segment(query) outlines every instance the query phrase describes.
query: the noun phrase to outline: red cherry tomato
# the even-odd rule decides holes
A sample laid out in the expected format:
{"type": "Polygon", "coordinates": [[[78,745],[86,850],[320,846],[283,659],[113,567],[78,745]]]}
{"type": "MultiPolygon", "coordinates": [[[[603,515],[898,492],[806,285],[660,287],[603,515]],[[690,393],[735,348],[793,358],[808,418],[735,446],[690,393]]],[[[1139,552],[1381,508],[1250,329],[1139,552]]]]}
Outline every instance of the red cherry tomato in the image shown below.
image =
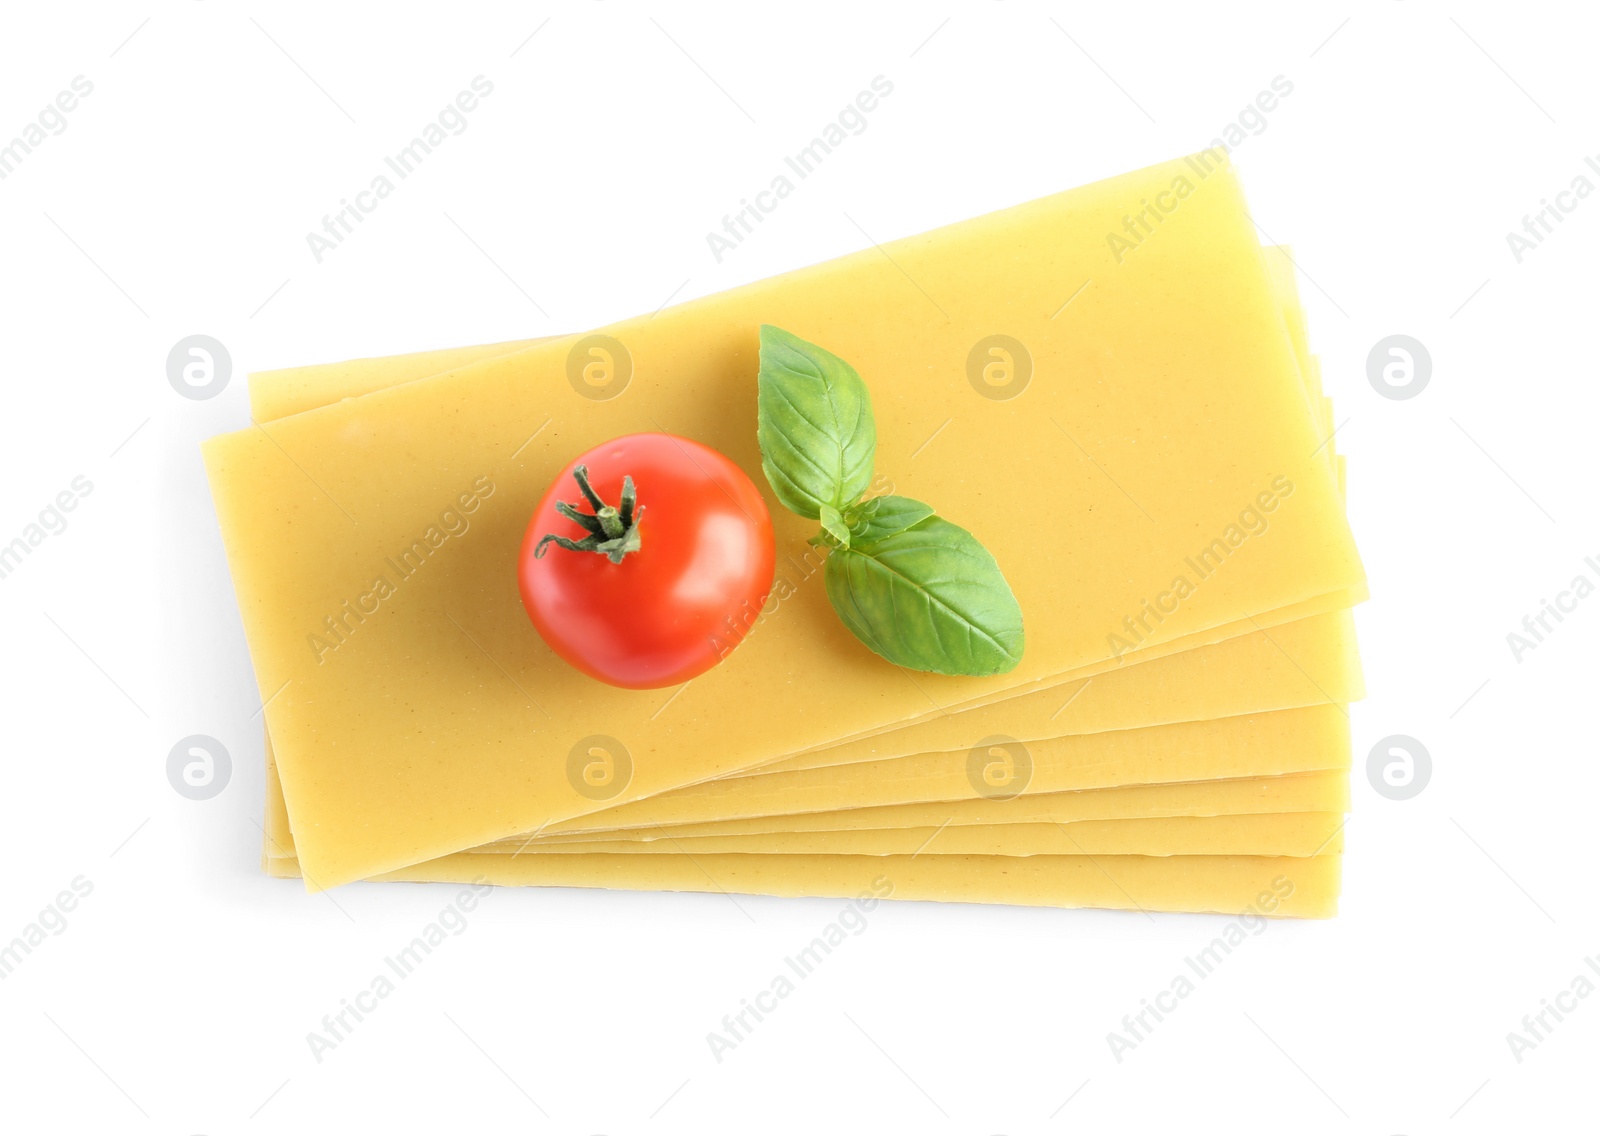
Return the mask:
{"type": "Polygon", "coordinates": [[[772,588],[775,560],[773,530],[767,506],[750,478],[725,456],[695,441],[662,433],[641,433],[616,438],[583,454],[564,469],[542,499],[527,530],[520,557],[519,580],[523,602],[539,634],[567,662],[595,678],[619,687],[652,688],[681,683],[715,666],[744,636],[772,588]],[[631,511],[625,498],[626,478],[637,492],[631,511]],[[577,474],[582,469],[593,496],[584,491],[577,474]]]}

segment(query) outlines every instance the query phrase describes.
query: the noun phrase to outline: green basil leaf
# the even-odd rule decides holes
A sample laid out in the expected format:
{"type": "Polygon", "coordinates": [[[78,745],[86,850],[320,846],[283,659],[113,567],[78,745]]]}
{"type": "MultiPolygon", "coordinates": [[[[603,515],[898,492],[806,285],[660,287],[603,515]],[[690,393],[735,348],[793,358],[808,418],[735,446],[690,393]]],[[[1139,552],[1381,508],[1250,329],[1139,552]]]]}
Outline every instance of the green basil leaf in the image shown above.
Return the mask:
{"type": "Polygon", "coordinates": [[[1008,672],[1018,665],[1025,649],[1021,610],[995,559],[970,532],[937,516],[928,516],[911,526],[869,542],[853,540],[850,549],[837,549],[828,556],[824,576],[827,595],[842,620],[863,643],[889,661],[905,667],[944,674],[985,676],[1008,672]]]}
{"type": "Polygon", "coordinates": [[[760,358],[758,404],[758,437],[764,473],[782,505],[806,518],[819,518],[823,504],[841,512],[860,497],[871,482],[876,436],[870,397],[861,377],[848,363],[827,351],[775,326],[760,327],[760,358]]]}
{"type": "Polygon", "coordinates": [[[888,495],[869,499],[858,504],[848,511],[844,518],[849,527],[851,542],[871,542],[880,540],[911,527],[934,514],[934,510],[926,504],[909,498],[888,495]]]}

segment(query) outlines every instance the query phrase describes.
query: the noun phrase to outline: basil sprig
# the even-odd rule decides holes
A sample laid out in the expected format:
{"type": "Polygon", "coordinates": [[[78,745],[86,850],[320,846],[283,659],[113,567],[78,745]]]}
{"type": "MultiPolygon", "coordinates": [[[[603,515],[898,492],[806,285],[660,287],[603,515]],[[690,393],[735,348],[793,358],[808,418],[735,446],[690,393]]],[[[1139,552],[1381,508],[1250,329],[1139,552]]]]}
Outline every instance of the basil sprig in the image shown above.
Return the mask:
{"type": "Polygon", "coordinates": [[[897,666],[944,674],[986,676],[1011,671],[1022,659],[1024,637],[1020,607],[993,557],[970,532],[940,517],[927,504],[895,495],[860,500],[871,480],[877,434],[866,384],[849,364],[827,351],[775,326],[761,326],[758,437],[764,471],[778,499],[794,513],[820,521],[821,530],[812,542],[831,549],[824,572],[826,592],[841,620],[868,647],[897,666]]]}

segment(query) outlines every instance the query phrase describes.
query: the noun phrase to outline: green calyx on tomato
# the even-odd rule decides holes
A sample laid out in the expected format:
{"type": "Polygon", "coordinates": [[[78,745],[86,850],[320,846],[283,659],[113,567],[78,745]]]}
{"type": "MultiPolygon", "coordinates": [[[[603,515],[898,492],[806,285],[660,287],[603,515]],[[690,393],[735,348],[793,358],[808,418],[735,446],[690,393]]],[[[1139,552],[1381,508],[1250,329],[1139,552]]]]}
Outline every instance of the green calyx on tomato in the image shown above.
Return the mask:
{"type": "Polygon", "coordinates": [[[861,500],[871,481],[877,434],[868,389],[858,373],[845,360],[780,328],[765,324],[760,328],[759,413],[758,438],[764,471],[777,498],[791,511],[821,523],[813,544],[830,549],[823,578],[831,604],[850,631],[873,651],[899,666],[943,674],[985,676],[1011,671],[1021,660],[1025,641],[1020,607],[994,558],[970,532],[940,517],[927,504],[894,495],[861,500]]]}
{"type": "Polygon", "coordinates": [[[627,553],[639,551],[641,544],[638,522],[645,509],[637,504],[637,491],[631,475],[624,476],[619,507],[608,506],[590,485],[587,466],[580,464],[573,470],[573,476],[583,494],[595,512],[591,515],[564,501],[554,501],[554,508],[562,516],[578,524],[588,531],[588,535],[578,540],[552,533],[544,535],[535,546],[533,554],[536,559],[542,559],[551,543],[571,551],[594,552],[604,555],[614,564],[619,564],[627,553]]]}

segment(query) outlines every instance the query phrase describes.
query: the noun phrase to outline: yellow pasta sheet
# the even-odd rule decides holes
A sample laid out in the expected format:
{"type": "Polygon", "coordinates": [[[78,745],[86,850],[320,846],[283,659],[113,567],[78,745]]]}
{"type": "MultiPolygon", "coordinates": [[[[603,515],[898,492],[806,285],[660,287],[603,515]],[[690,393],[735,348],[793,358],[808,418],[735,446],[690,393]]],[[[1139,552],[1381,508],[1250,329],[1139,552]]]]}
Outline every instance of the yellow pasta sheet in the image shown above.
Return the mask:
{"type": "Polygon", "coordinates": [[[252,421],[264,423],[384,389],[461,368],[480,361],[510,355],[545,341],[549,336],[531,339],[411,353],[403,355],[349,360],[336,363],[255,372],[248,377],[252,421]]]}
{"type": "Polygon", "coordinates": [[[885,734],[836,745],[762,766],[756,773],[788,772],[967,747],[986,736],[1005,735],[1027,742],[1063,736],[1232,717],[1262,711],[1349,703],[1365,696],[1352,618],[1348,610],[1304,619],[990,705],[940,717],[885,734]]]}
{"type": "MultiPolygon", "coordinates": [[[[1066,908],[1089,907],[1127,910],[1209,912],[1256,917],[1330,917],[1336,913],[1342,857],[1122,856],[811,856],[757,855],[657,856],[618,855],[522,856],[461,853],[377,876],[380,880],[514,886],[576,887],[644,891],[714,892],[795,897],[838,897],[868,911],[885,899],[992,903],[1066,908]]],[[[300,874],[296,860],[274,860],[267,865],[270,873],[290,878],[300,874]]]]}
{"type": "MultiPolygon", "coordinates": [[[[1050,734],[1122,729],[1169,721],[1197,720],[1326,701],[1349,702],[1362,696],[1351,617],[1344,612],[1298,621],[1150,662],[889,733],[762,766],[762,772],[822,767],[956,745],[964,739],[1008,727],[1022,740],[1033,740],[1050,734]]],[[[422,377],[538,342],[524,342],[264,373],[251,377],[256,418],[275,417],[422,377]]],[[[692,830],[716,830],[718,821],[704,825],[615,830],[617,840],[654,840],[665,832],[683,834],[685,847],[725,851],[778,851],[785,841],[814,835],[765,832],[748,848],[738,846],[739,834],[706,835],[707,844],[697,844],[692,830]]],[[[1314,813],[1252,818],[1239,830],[1219,828],[1215,818],[1194,818],[1208,838],[1219,839],[1224,831],[1235,841],[1220,848],[1238,854],[1305,855],[1304,845],[1285,847],[1250,846],[1264,826],[1307,821],[1314,813]]],[[[508,851],[572,843],[600,850],[609,831],[528,838],[521,835],[473,851],[508,851]]],[[[1085,847],[1086,852],[1177,853],[1206,851],[1181,845],[1139,847],[1126,839],[1151,836],[1149,827],[1128,827],[1108,846],[1085,847]]],[[[275,774],[268,806],[277,821],[276,855],[293,855],[275,774]]],[[[1292,268],[1279,249],[1267,249],[1281,293],[1294,297],[1292,268]]],[[[1305,367],[1303,322],[1297,303],[1288,303],[1284,315],[1305,367]]],[[[900,831],[870,832],[878,851],[892,851],[907,840],[900,831]]],[[[1320,379],[1308,373],[1308,401],[1320,400],[1325,427],[1331,428],[1326,399],[1320,399],[1320,379]]],[[[909,850],[920,847],[934,829],[916,828],[909,850]]],[[[770,818],[745,818],[726,824],[758,824],[770,818]]],[[[961,842],[949,851],[974,850],[961,842]]],[[[947,851],[939,840],[928,851],[947,851]]]]}
{"type": "MultiPolygon", "coordinates": [[[[1146,647],[1190,641],[1318,597],[1363,595],[1365,584],[1272,288],[1231,171],[1178,161],[614,326],[633,363],[624,395],[596,403],[566,380],[574,336],[290,417],[208,442],[205,457],[302,860],[325,887],[596,810],[566,779],[566,754],[583,737],[605,731],[642,756],[627,794],[635,798],[893,725],[1027,691],[1106,661],[1121,634],[1146,647]],[[873,387],[881,470],[901,492],[931,501],[976,532],[1004,567],[1029,621],[1029,651],[1016,673],[984,679],[905,676],[864,650],[832,616],[819,587],[795,587],[727,662],[673,694],[601,689],[554,658],[522,616],[512,566],[530,507],[571,453],[630,430],[666,428],[713,444],[760,478],[753,429],[756,326],[774,321],[851,359],[873,387]],[[335,652],[318,652],[310,637],[370,586],[388,558],[437,532],[444,512],[471,498],[474,522],[380,601],[384,617],[354,620],[335,652]],[[1035,379],[1020,399],[985,399],[966,381],[965,362],[976,341],[998,326],[1028,346],[1035,379]],[[1171,193],[1183,182],[1182,206],[1122,265],[1109,258],[1103,237],[1138,198],[1171,193]],[[994,504],[999,486],[1026,486],[1054,508],[1049,526],[1003,524],[994,504]],[[1088,273],[1094,280],[1060,321],[1051,319],[1088,273]],[[941,424],[948,446],[910,457],[941,424]],[[1186,568],[1198,578],[1173,601],[1186,568]]],[[[803,554],[811,525],[776,511],[780,557],[803,554]]]]}
{"type": "MultiPolygon", "coordinates": [[[[925,802],[959,801],[987,795],[1012,795],[1183,781],[1204,781],[1348,767],[1350,748],[1348,716],[1342,706],[1318,706],[1205,722],[1190,722],[1045,740],[1018,746],[1002,743],[829,768],[716,781],[625,805],[604,813],[607,828],[664,825],[925,802]]],[[[544,832],[577,832],[594,828],[600,814],[545,826],[544,832]]]]}
{"type": "Polygon", "coordinates": [[[700,824],[512,838],[492,846],[501,850],[538,849],[552,844],[618,840],[653,841],[688,837],[821,832],[877,831],[971,825],[1068,824],[1086,821],[1178,817],[1207,817],[1300,812],[1348,813],[1349,779],[1347,768],[1276,776],[1033,794],[1002,801],[983,799],[874,807],[772,817],[758,817],[700,824]]]}
{"type": "MultiPolygon", "coordinates": [[[[967,739],[1003,732],[1022,740],[1227,716],[1327,702],[1347,703],[1365,696],[1349,612],[1331,611],[1152,660],[1139,670],[1140,652],[1133,652],[1118,669],[923,723],[760,765],[758,772],[811,768],[951,748],[967,739]]],[[[441,365],[460,366],[499,352],[507,345],[481,347],[267,372],[252,376],[252,395],[258,421],[379,389],[378,375],[390,386],[435,374],[441,365]]]]}
{"type": "Polygon", "coordinates": [[[1338,813],[1285,813],[1214,817],[1183,817],[982,826],[947,825],[906,829],[669,838],[653,841],[614,840],[579,843],[537,843],[524,848],[509,840],[468,850],[476,854],[554,854],[627,853],[700,855],[717,853],[867,855],[988,855],[1011,856],[1058,855],[1190,855],[1313,856],[1342,852],[1344,816],[1338,813]]]}
{"type": "MultiPolygon", "coordinates": [[[[973,738],[1003,733],[1023,740],[1220,717],[1327,702],[1348,703],[1365,696],[1349,612],[1335,611],[1156,659],[1139,670],[1140,652],[1133,652],[1119,669],[923,723],[760,765],[758,773],[814,768],[958,747],[973,738]]],[[[544,341],[532,340],[262,372],[250,376],[255,420],[266,421],[502,355],[544,341]]],[[[1292,262],[1286,250],[1272,245],[1263,251],[1306,386],[1308,409],[1320,416],[1319,429],[1332,433],[1329,401],[1321,396],[1320,375],[1307,351],[1292,262]]]]}
{"type": "Polygon", "coordinates": [[[1021,744],[1011,742],[890,760],[718,781],[625,805],[607,813],[541,827],[545,834],[628,827],[677,826],[729,819],[782,816],[919,803],[935,803],[1171,782],[1203,782],[1350,767],[1349,719],[1341,706],[1316,706],[1231,718],[1071,736],[1021,744]],[[595,827],[600,815],[619,823],[595,827]]]}
{"type": "MultiPolygon", "coordinates": [[[[932,830],[966,826],[1068,825],[1136,819],[1209,818],[1278,813],[1344,814],[1349,808],[1348,772],[1344,768],[1289,775],[1022,795],[1008,800],[979,799],[850,809],[835,812],[749,818],[705,824],[555,835],[527,834],[482,847],[492,851],[540,851],[563,844],[624,840],[676,842],[695,839],[870,831],[884,834],[906,829],[932,830]]],[[[264,854],[275,858],[294,857],[294,847],[269,742],[264,854]]]]}

